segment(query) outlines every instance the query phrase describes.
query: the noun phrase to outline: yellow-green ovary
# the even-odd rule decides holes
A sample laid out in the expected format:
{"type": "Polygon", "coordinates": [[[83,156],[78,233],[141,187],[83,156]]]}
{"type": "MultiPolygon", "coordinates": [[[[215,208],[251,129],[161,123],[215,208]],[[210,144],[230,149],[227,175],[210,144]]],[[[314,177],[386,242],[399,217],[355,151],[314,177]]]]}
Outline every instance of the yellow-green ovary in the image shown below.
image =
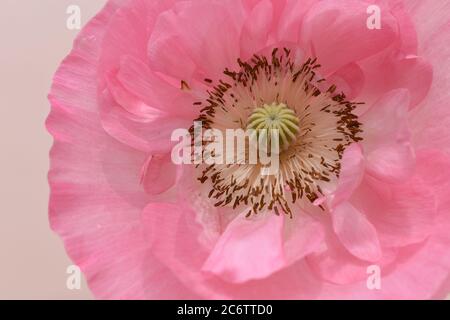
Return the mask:
{"type": "Polygon", "coordinates": [[[248,119],[247,129],[251,129],[256,130],[257,133],[262,130],[266,130],[269,140],[271,136],[271,130],[274,129],[278,130],[279,136],[279,144],[281,149],[285,149],[295,140],[300,128],[299,127],[299,121],[294,111],[285,104],[281,103],[272,103],[271,105],[265,104],[261,107],[255,109],[248,119]]]}

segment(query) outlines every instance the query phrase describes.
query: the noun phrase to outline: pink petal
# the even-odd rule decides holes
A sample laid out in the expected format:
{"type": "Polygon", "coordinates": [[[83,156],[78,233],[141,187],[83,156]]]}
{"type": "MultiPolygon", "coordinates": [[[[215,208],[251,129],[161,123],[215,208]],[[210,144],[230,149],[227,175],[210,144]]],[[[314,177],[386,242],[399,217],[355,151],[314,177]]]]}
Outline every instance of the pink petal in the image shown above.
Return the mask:
{"type": "Polygon", "coordinates": [[[447,154],[438,149],[427,149],[425,150],[421,149],[417,155],[417,163],[416,174],[421,177],[426,184],[429,185],[437,200],[438,208],[445,209],[450,203],[450,170],[447,169],[450,167],[450,155],[447,154]]]}
{"type": "Polygon", "coordinates": [[[450,5],[447,1],[419,0],[407,0],[405,3],[405,8],[411,16],[417,31],[419,43],[424,44],[429,44],[434,41],[429,36],[433,36],[442,31],[441,28],[444,26],[448,27],[449,17],[447,13],[450,9],[450,5]],[[433,17],[433,19],[423,19],[424,16],[433,17]]]}
{"type": "Polygon", "coordinates": [[[172,131],[182,128],[187,129],[192,125],[192,121],[188,118],[166,117],[158,117],[151,122],[145,117],[130,117],[130,114],[126,114],[123,108],[118,105],[107,91],[100,102],[101,122],[104,130],[110,135],[119,141],[136,149],[151,153],[166,153],[171,151],[174,144],[171,140],[172,131]]]}
{"type": "Polygon", "coordinates": [[[213,80],[217,80],[226,67],[231,68],[237,64],[236,60],[239,55],[239,35],[244,21],[244,9],[241,1],[212,2],[208,0],[201,0],[193,2],[180,1],[169,11],[159,16],[149,43],[152,60],[150,64],[156,64],[155,58],[169,53],[172,62],[177,58],[176,65],[184,69],[184,56],[188,57],[187,63],[193,62],[197,67],[197,73],[203,74],[203,78],[207,77],[213,80]],[[169,50],[159,51],[169,46],[162,43],[167,40],[174,41],[173,36],[168,39],[166,35],[176,35],[179,45],[175,51],[169,50]],[[176,56],[180,52],[185,54],[176,56]],[[156,42],[157,46],[151,44],[156,42]]]}
{"type": "Polygon", "coordinates": [[[282,232],[284,223],[283,217],[266,212],[263,217],[258,217],[249,219],[242,215],[231,222],[216,244],[210,255],[204,264],[201,270],[215,274],[228,281],[235,283],[240,283],[255,279],[265,278],[285,266],[286,262],[284,257],[282,232]]]}
{"type": "Polygon", "coordinates": [[[353,199],[358,202],[358,206],[366,213],[368,218],[376,228],[381,243],[383,247],[401,247],[417,243],[426,240],[434,230],[436,213],[435,200],[432,189],[424,183],[420,176],[415,175],[406,182],[402,184],[387,185],[377,180],[370,180],[366,182],[368,185],[361,189],[359,194],[353,199]]]}
{"type": "Polygon", "coordinates": [[[286,223],[284,237],[284,255],[288,265],[295,263],[312,253],[319,250],[323,244],[325,235],[324,229],[320,222],[301,212],[297,212],[293,218],[286,223]]]}
{"type": "MultiPolygon", "coordinates": [[[[331,247],[325,252],[309,256],[308,261],[313,269],[323,278],[334,283],[352,283],[360,279],[360,285],[356,283],[350,286],[340,286],[336,288],[335,296],[341,299],[347,296],[360,299],[365,298],[391,299],[395,298],[406,299],[417,299],[442,298],[448,293],[449,287],[446,283],[450,261],[445,253],[450,242],[448,231],[450,216],[447,209],[449,196],[448,191],[448,180],[446,168],[450,165],[449,158],[436,151],[418,152],[417,161],[416,178],[403,186],[394,185],[390,187],[393,192],[385,192],[385,186],[380,184],[381,194],[377,190],[367,189],[365,198],[360,200],[356,197],[358,207],[365,205],[365,209],[372,223],[376,226],[380,243],[384,246],[407,246],[402,249],[393,250],[383,247],[383,259],[376,263],[381,269],[381,290],[367,290],[365,283],[368,274],[363,275],[368,265],[357,261],[349,255],[335,247],[336,241],[332,239],[326,243],[331,247]],[[432,186],[439,193],[436,199],[426,185],[432,186]],[[434,214],[436,207],[440,210],[437,222],[434,214]],[[392,224],[390,229],[387,224],[381,226],[380,221],[392,224]],[[421,244],[411,245],[421,240],[421,244]],[[436,201],[441,204],[436,206],[436,201]],[[421,273],[421,277],[416,276],[421,273]]],[[[333,288],[327,288],[324,292],[327,298],[333,297],[333,288]]]]}
{"type": "Polygon", "coordinates": [[[337,206],[341,203],[347,201],[361,182],[363,177],[364,171],[364,159],[362,153],[361,147],[357,144],[351,144],[345,151],[342,160],[342,167],[336,189],[330,197],[330,205],[332,209],[337,206]]]}
{"type": "MultiPolygon", "coordinates": [[[[416,24],[408,11],[411,1],[389,1],[387,9],[397,20],[399,29],[398,42],[393,46],[387,48],[382,52],[359,63],[366,77],[366,82],[360,98],[369,105],[379,99],[382,94],[393,89],[404,88],[408,89],[411,96],[410,107],[416,107],[428,95],[433,76],[433,71],[428,59],[425,59],[418,51],[418,39],[416,30],[426,23],[422,20],[416,24]]],[[[423,43],[422,38],[420,42],[423,43]]]]}
{"type": "Polygon", "coordinates": [[[191,118],[195,117],[197,110],[195,110],[193,105],[194,99],[191,95],[181,90],[181,80],[179,87],[175,87],[166,82],[149,69],[147,65],[140,61],[130,56],[125,56],[121,62],[121,66],[117,75],[118,80],[129,92],[137,97],[151,107],[172,115],[191,118]]]}
{"type": "Polygon", "coordinates": [[[117,104],[124,108],[124,109],[135,117],[127,116],[138,121],[147,121],[145,122],[153,121],[161,117],[165,114],[162,111],[151,107],[146,104],[140,99],[126,90],[116,78],[116,75],[111,75],[107,80],[107,87],[112,96],[117,104]]]}
{"type": "MultiPolygon", "coordinates": [[[[146,46],[150,31],[156,17],[171,5],[171,1],[138,1],[132,3],[122,3],[121,8],[108,22],[108,26],[105,30],[105,40],[101,45],[101,50],[96,58],[96,78],[99,96],[95,98],[101,111],[102,126],[108,133],[119,141],[137,149],[149,152],[167,152],[170,147],[170,134],[174,128],[190,127],[189,122],[196,110],[192,106],[193,98],[188,94],[160,79],[146,66],[146,46]],[[148,84],[149,79],[155,80],[155,86],[148,84]],[[187,106],[185,108],[178,108],[179,104],[187,106]],[[181,119],[186,116],[186,121],[181,119]],[[177,108],[171,107],[177,104],[177,108]]],[[[94,37],[84,39],[94,39],[94,37]]]]}
{"type": "Polygon", "coordinates": [[[390,11],[397,20],[399,28],[399,32],[400,42],[397,48],[396,48],[402,56],[416,55],[418,47],[417,26],[414,22],[411,16],[406,7],[409,0],[405,1],[389,1],[390,11]]]}
{"type": "Polygon", "coordinates": [[[309,10],[304,19],[302,27],[301,42],[305,47],[310,46],[312,53],[317,55],[318,60],[323,67],[322,72],[326,75],[333,72],[346,65],[368,57],[379,52],[394,42],[397,32],[397,27],[395,19],[388,11],[384,11],[381,17],[383,27],[379,30],[370,30],[367,26],[367,20],[368,16],[366,11],[369,4],[361,1],[347,1],[343,2],[325,1],[320,1],[309,10]]]}
{"type": "Polygon", "coordinates": [[[351,100],[359,95],[364,85],[365,78],[364,74],[359,66],[354,63],[352,63],[341,68],[329,77],[327,79],[326,84],[335,84],[339,90],[346,94],[347,99],[351,100]]]}
{"type": "MultiPolygon", "coordinates": [[[[354,285],[365,282],[367,278],[367,269],[373,262],[364,261],[359,259],[346,250],[335,237],[330,237],[326,241],[326,250],[309,255],[306,259],[312,271],[321,279],[327,283],[339,284],[337,290],[346,288],[342,285],[354,285]]],[[[384,249],[382,258],[375,263],[383,269],[391,267],[397,255],[397,251],[393,249],[384,249]]],[[[334,289],[328,288],[322,292],[326,295],[330,294],[334,289]]],[[[342,291],[341,294],[337,293],[337,297],[344,297],[342,291]]],[[[354,292],[355,296],[358,296],[358,293],[354,292]]],[[[364,283],[363,287],[367,290],[364,283]]]]}
{"type": "Polygon", "coordinates": [[[171,270],[178,279],[195,291],[200,292],[204,291],[211,277],[204,277],[200,272],[200,267],[205,260],[208,253],[200,243],[198,237],[201,232],[200,226],[195,221],[195,214],[191,208],[179,204],[158,202],[156,203],[149,203],[142,212],[141,219],[144,230],[144,235],[151,249],[151,253],[164,265],[171,270]]]}
{"type": "Polygon", "coordinates": [[[448,110],[448,102],[450,98],[450,94],[448,89],[450,85],[449,66],[450,47],[446,45],[450,40],[450,19],[447,13],[450,8],[450,3],[446,1],[422,1],[408,0],[406,5],[412,16],[417,28],[420,46],[419,50],[419,54],[429,61],[432,65],[433,69],[433,79],[430,91],[426,98],[421,105],[421,108],[412,115],[413,140],[415,145],[419,148],[435,148],[450,154],[450,136],[448,128],[450,127],[450,114],[448,110]],[[425,16],[433,17],[433,19],[421,19],[425,16]]]}
{"type": "Polygon", "coordinates": [[[375,177],[376,177],[385,181],[392,182],[404,181],[409,178],[415,167],[415,158],[413,150],[409,144],[399,145],[394,144],[380,147],[368,154],[367,159],[368,164],[367,168],[367,172],[375,177]]]}
{"type": "Polygon", "coordinates": [[[273,21],[273,8],[271,0],[262,0],[253,8],[246,20],[242,29],[240,39],[241,55],[240,57],[246,60],[266,46],[273,21]]]}
{"type": "Polygon", "coordinates": [[[359,193],[354,199],[358,202],[358,206],[367,213],[370,220],[376,226],[380,241],[383,246],[397,247],[410,245],[421,242],[432,236],[435,227],[441,223],[436,219],[439,208],[445,209],[450,204],[449,181],[450,171],[446,169],[450,162],[448,157],[438,151],[429,150],[427,151],[419,151],[417,155],[417,164],[414,176],[404,183],[388,186],[376,180],[371,180],[364,184],[359,193]]]}
{"type": "Polygon", "coordinates": [[[111,67],[117,67],[120,63],[121,58],[125,55],[129,55],[145,62],[146,54],[146,41],[151,31],[152,20],[170,4],[173,0],[163,1],[151,1],[151,2],[139,0],[132,4],[125,4],[122,0],[118,0],[122,2],[121,7],[109,21],[107,27],[105,27],[105,40],[101,45],[101,54],[99,55],[98,64],[100,74],[111,71],[111,67]]]}
{"type": "Polygon", "coordinates": [[[360,64],[366,78],[366,82],[361,93],[361,99],[369,105],[379,99],[382,94],[391,90],[403,88],[407,89],[410,94],[410,108],[416,107],[429,93],[433,77],[433,70],[431,65],[423,58],[413,55],[404,56],[398,57],[399,53],[389,51],[366,60],[360,64]]]}
{"type": "Polygon", "coordinates": [[[433,75],[433,67],[424,59],[419,57],[411,56],[393,64],[393,68],[391,69],[391,73],[386,84],[390,84],[392,88],[408,88],[411,95],[411,105],[414,106],[420,103],[426,96],[429,92],[431,86],[433,75]]]}
{"type": "Polygon", "coordinates": [[[378,102],[374,104],[368,112],[361,117],[364,128],[364,137],[363,144],[367,162],[367,169],[370,174],[379,179],[389,182],[400,182],[412,174],[414,167],[415,157],[409,141],[408,113],[409,103],[409,94],[407,90],[403,89],[398,89],[385,94],[378,102]]]}
{"type": "Polygon", "coordinates": [[[256,220],[238,217],[230,223],[224,233],[219,238],[207,260],[201,270],[216,274],[227,281],[235,283],[241,283],[253,279],[262,279],[281,269],[291,265],[318,249],[322,244],[324,234],[321,224],[310,217],[299,212],[297,216],[283,224],[284,216],[278,217],[273,214],[269,216],[256,220]],[[269,252],[267,248],[266,243],[270,243],[269,252]],[[261,248],[260,252],[257,248],[261,248]]]}
{"type": "Polygon", "coordinates": [[[142,170],[141,182],[143,185],[146,192],[152,195],[160,194],[170,189],[175,183],[177,179],[177,172],[179,168],[172,162],[171,155],[170,153],[166,154],[156,154],[150,157],[145,164],[142,170]]]}
{"type": "Polygon", "coordinates": [[[56,73],[50,96],[52,108],[46,124],[55,140],[51,153],[51,168],[49,174],[51,193],[49,208],[49,217],[52,228],[63,238],[67,252],[74,263],[82,269],[95,296],[101,299],[153,298],[170,297],[175,298],[180,296],[195,298],[169,271],[148,253],[148,245],[141,236],[140,211],[147,201],[147,196],[136,182],[139,178],[139,168],[145,160],[146,155],[121,144],[107,135],[100,125],[97,101],[97,62],[105,32],[105,27],[123,1],[110,1],[104,9],[85,27],[76,41],[72,53],[65,60],[56,73]],[[160,282],[161,276],[165,279],[164,283],[160,282]]]}
{"type": "Polygon", "coordinates": [[[349,202],[338,205],[332,212],[331,211],[334,230],[339,239],[348,251],[360,259],[373,262],[378,261],[382,256],[380,245],[375,227],[371,224],[364,214],[354,208],[349,202]]]}
{"type": "Polygon", "coordinates": [[[318,0],[306,0],[302,1],[294,0],[287,0],[283,11],[279,21],[278,29],[278,33],[277,37],[279,41],[283,41],[295,43],[299,41],[301,27],[305,15],[308,11],[318,0]]]}

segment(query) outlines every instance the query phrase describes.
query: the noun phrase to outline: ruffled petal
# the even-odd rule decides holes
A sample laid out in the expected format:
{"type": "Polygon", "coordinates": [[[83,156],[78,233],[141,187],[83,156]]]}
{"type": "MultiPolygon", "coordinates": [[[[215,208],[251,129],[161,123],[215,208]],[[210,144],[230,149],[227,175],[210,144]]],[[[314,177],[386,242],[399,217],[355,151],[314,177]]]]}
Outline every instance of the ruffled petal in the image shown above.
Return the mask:
{"type": "Polygon", "coordinates": [[[240,216],[230,223],[225,231],[218,240],[210,255],[203,266],[202,270],[213,273],[228,281],[235,283],[240,283],[252,280],[264,278],[298,261],[319,248],[324,237],[321,224],[304,214],[285,222],[284,216],[278,216],[268,212],[266,218],[248,219],[240,216]]]}
{"type": "Polygon", "coordinates": [[[302,27],[301,39],[301,43],[305,48],[309,47],[313,55],[317,56],[318,60],[322,66],[322,72],[327,75],[346,65],[368,57],[374,55],[393,43],[396,38],[398,30],[396,20],[388,11],[384,11],[381,17],[382,28],[373,30],[367,29],[367,22],[368,16],[366,12],[370,4],[362,1],[347,1],[343,2],[325,1],[321,1],[312,7],[305,16],[302,27]]]}
{"type": "Polygon", "coordinates": [[[233,220],[228,226],[217,242],[215,246],[202,268],[203,271],[209,272],[215,274],[228,281],[236,283],[240,283],[255,279],[264,278],[284,267],[286,263],[283,248],[283,232],[284,219],[269,212],[266,212],[263,217],[249,219],[242,215],[233,220]]]}
{"type": "Polygon", "coordinates": [[[357,144],[351,144],[345,151],[342,160],[342,167],[335,191],[328,196],[328,206],[332,209],[339,205],[339,204],[348,200],[361,182],[364,174],[364,169],[365,165],[361,147],[357,144]]]}
{"type": "Polygon", "coordinates": [[[150,106],[163,112],[176,116],[182,116],[190,118],[194,117],[198,112],[193,105],[194,99],[192,95],[182,90],[181,81],[179,87],[175,87],[165,81],[156,75],[153,71],[148,68],[146,64],[130,56],[124,56],[121,61],[121,65],[117,75],[118,80],[129,92],[137,97],[150,106]]]}
{"type": "Polygon", "coordinates": [[[404,89],[398,89],[385,94],[380,100],[371,107],[368,112],[361,117],[364,126],[363,139],[364,152],[366,156],[368,173],[377,178],[389,182],[401,182],[412,174],[415,163],[415,159],[414,152],[410,145],[410,136],[408,122],[409,92],[404,89]]]}
{"type": "Polygon", "coordinates": [[[285,42],[298,43],[300,38],[300,33],[302,25],[303,20],[305,16],[308,11],[318,0],[306,0],[302,1],[294,0],[287,0],[281,15],[278,26],[277,35],[277,39],[281,42],[285,42]]]}
{"type": "Polygon", "coordinates": [[[359,211],[349,203],[345,202],[340,204],[331,211],[333,225],[333,229],[339,239],[348,251],[360,259],[374,262],[379,260],[382,256],[381,249],[377,233],[377,231],[370,221],[366,218],[364,214],[359,211]]]}
{"type": "Polygon", "coordinates": [[[175,165],[172,161],[170,152],[167,154],[156,154],[151,156],[147,161],[142,169],[141,182],[146,192],[151,195],[157,195],[162,193],[170,189],[177,182],[178,172],[181,168],[175,165]]]}
{"type": "Polygon", "coordinates": [[[50,156],[51,161],[49,176],[51,191],[49,207],[50,225],[63,239],[67,252],[75,264],[79,266],[85,275],[90,288],[96,297],[102,299],[151,299],[191,297],[197,297],[184,287],[174,275],[152,255],[142,233],[140,213],[149,199],[139,183],[139,172],[147,155],[121,144],[106,134],[101,125],[97,101],[97,81],[98,61],[107,25],[116,13],[127,1],[109,1],[107,5],[81,32],[70,55],[64,61],[56,73],[50,95],[52,108],[46,124],[55,141],[50,156]]]}
{"type": "Polygon", "coordinates": [[[329,77],[328,77],[326,82],[332,84],[336,85],[339,90],[345,93],[347,99],[352,100],[356,98],[360,93],[364,86],[365,76],[362,70],[357,63],[351,63],[341,68],[334,73],[329,77]]]}
{"type": "Polygon", "coordinates": [[[414,145],[418,148],[435,148],[450,154],[450,136],[449,132],[450,124],[450,113],[448,107],[448,102],[450,98],[450,94],[448,89],[450,85],[449,63],[450,49],[447,44],[450,40],[450,19],[447,13],[450,9],[450,3],[446,1],[424,1],[408,0],[405,5],[411,14],[417,28],[420,46],[419,47],[419,54],[429,61],[432,65],[433,69],[433,79],[430,91],[425,99],[411,117],[411,121],[413,130],[413,139],[414,145]],[[432,17],[432,19],[424,19],[424,17],[432,17]]]}
{"type": "MultiPolygon", "coordinates": [[[[192,60],[196,67],[197,80],[201,81],[206,77],[212,80],[218,80],[226,68],[232,68],[237,65],[237,59],[240,49],[238,39],[244,20],[245,12],[241,1],[219,1],[201,0],[193,2],[179,2],[170,10],[160,15],[157,20],[154,31],[149,41],[150,65],[158,64],[156,58],[166,54],[171,56],[162,61],[176,62],[174,66],[179,66],[181,70],[186,70],[184,57],[188,56],[187,67],[192,60]],[[162,53],[161,50],[168,47],[163,41],[169,40],[173,42],[176,38],[179,50],[166,50],[162,53]],[[179,52],[183,55],[178,56],[179,52]]],[[[188,69],[189,73],[192,77],[192,70],[188,69]]]]}
{"type": "Polygon", "coordinates": [[[240,50],[241,54],[240,57],[245,60],[249,59],[253,55],[257,52],[266,47],[270,31],[272,30],[273,16],[274,15],[272,1],[270,0],[262,0],[252,8],[243,26],[240,37],[240,50]]]}
{"type": "Polygon", "coordinates": [[[192,124],[192,120],[185,118],[167,116],[157,117],[150,121],[145,117],[132,117],[124,111],[124,109],[115,102],[109,92],[105,92],[99,103],[100,107],[101,120],[101,124],[104,130],[110,135],[122,143],[139,150],[149,153],[166,153],[171,151],[174,144],[171,140],[171,136],[174,130],[179,129],[188,129],[192,124]]]}
{"type": "Polygon", "coordinates": [[[400,247],[418,243],[427,239],[433,231],[435,220],[436,211],[435,206],[435,198],[432,191],[427,184],[423,182],[422,178],[416,174],[405,183],[401,184],[386,185],[378,180],[367,179],[357,195],[354,198],[355,205],[366,213],[371,223],[375,226],[381,243],[383,247],[400,247]]]}
{"type": "Polygon", "coordinates": [[[433,77],[433,69],[429,62],[423,58],[416,55],[401,56],[398,51],[386,51],[381,54],[361,62],[360,65],[363,71],[366,81],[359,98],[369,105],[376,102],[385,93],[395,89],[399,89],[403,88],[408,90],[410,95],[410,108],[418,106],[425,98],[429,93],[433,77]]]}

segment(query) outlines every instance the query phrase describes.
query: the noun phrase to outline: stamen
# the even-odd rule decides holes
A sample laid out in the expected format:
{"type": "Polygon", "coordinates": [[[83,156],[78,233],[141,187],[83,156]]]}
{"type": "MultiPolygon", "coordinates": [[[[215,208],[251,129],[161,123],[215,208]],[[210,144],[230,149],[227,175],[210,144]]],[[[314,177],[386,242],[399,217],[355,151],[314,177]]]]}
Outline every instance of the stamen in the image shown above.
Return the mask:
{"type": "MultiPolygon", "coordinates": [[[[297,66],[288,49],[274,49],[270,57],[255,55],[247,62],[238,59],[239,71],[224,70],[225,78],[217,84],[204,80],[214,86],[206,100],[200,104],[204,107],[196,121],[201,121],[205,129],[216,129],[224,132],[228,129],[278,129],[280,134],[279,170],[276,174],[267,176],[261,174],[263,167],[262,163],[252,164],[248,163],[228,164],[199,165],[200,174],[198,181],[209,186],[208,197],[212,199],[217,207],[226,206],[239,210],[243,207],[248,207],[248,216],[268,209],[276,214],[283,213],[292,215],[291,205],[298,203],[313,203],[327,190],[333,187],[339,176],[343,151],[352,143],[360,141],[361,125],[353,111],[360,104],[347,101],[343,93],[336,93],[337,87],[332,84],[325,92],[320,89],[324,80],[317,77],[316,71],[320,66],[315,59],[308,59],[304,64],[297,66]]],[[[248,160],[248,153],[243,157],[248,160]]]]}

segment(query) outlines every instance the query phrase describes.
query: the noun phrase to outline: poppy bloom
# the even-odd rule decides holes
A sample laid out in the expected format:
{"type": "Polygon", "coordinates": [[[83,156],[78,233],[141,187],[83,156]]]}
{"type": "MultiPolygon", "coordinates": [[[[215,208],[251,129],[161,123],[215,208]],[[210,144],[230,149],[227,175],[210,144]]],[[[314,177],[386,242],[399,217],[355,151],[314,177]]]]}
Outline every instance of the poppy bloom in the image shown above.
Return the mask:
{"type": "MultiPolygon", "coordinates": [[[[49,97],[52,107],[46,126],[54,138],[49,179],[51,188],[50,225],[62,237],[69,255],[85,274],[90,287],[97,298],[146,299],[204,298],[213,299],[379,299],[440,298],[449,291],[450,249],[450,134],[448,47],[450,26],[447,14],[450,6],[446,1],[354,0],[112,0],[79,34],[73,49],[57,71],[49,97]],[[201,129],[214,131],[278,129],[278,138],[268,141],[279,145],[278,171],[265,176],[262,163],[177,163],[174,159],[174,131],[184,128],[191,133],[195,123],[201,123],[201,129]]],[[[212,142],[200,144],[203,153],[212,142]]]]}

